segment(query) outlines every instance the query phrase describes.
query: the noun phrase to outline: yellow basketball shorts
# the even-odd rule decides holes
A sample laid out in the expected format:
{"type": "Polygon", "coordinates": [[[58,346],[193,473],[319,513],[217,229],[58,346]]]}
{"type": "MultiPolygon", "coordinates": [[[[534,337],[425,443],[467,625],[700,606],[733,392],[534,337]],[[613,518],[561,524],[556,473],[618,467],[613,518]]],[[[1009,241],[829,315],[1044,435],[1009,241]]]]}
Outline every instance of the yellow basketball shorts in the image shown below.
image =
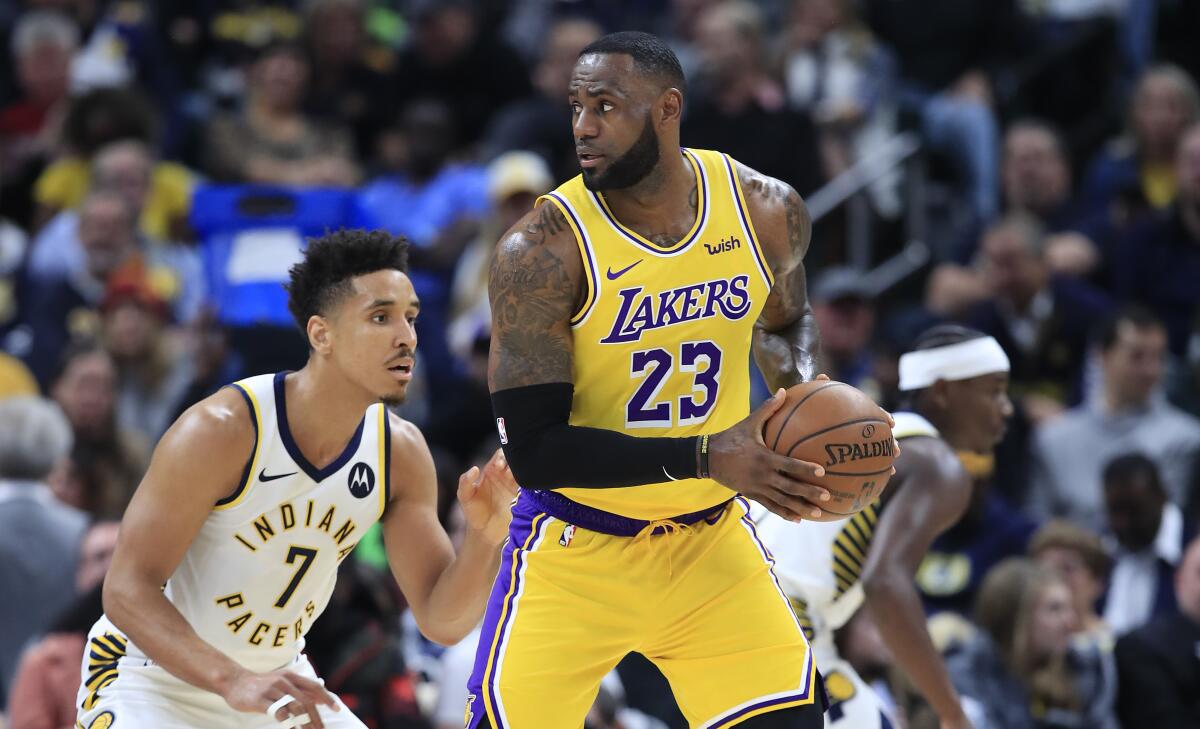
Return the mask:
{"type": "Polygon", "coordinates": [[[606,533],[565,521],[562,508],[547,514],[544,492],[522,492],[514,505],[510,535],[485,616],[466,708],[466,727],[477,728],[485,716],[493,729],[573,729],[582,726],[603,677],[629,652],[639,652],[655,663],[669,680],[676,699],[691,727],[725,728],[766,712],[814,703],[818,679],[804,634],[772,573],[772,558],[758,538],[745,501],[737,498],[690,526],[673,521],[652,522],[635,537],[607,528],[610,521],[633,521],[578,505],[569,513],[573,521],[597,523],[579,515],[580,510],[602,515],[606,533]]]}

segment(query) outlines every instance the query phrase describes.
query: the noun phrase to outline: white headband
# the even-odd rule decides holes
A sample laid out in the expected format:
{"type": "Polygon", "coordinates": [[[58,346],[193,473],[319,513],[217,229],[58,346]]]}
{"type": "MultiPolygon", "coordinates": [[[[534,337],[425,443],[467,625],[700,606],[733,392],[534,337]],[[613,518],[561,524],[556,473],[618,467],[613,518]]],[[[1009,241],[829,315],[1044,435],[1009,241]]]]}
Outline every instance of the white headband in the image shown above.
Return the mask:
{"type": "Polygon", "coordinates": [[[1009,371],[1010,363],[1003,349],[993,337],[987,336],[941,347],[904,353],[899,360],[899,389],[904,392],[925,388],[940,380],[954,381],[968,379],[982,375],[1009,371]]]}

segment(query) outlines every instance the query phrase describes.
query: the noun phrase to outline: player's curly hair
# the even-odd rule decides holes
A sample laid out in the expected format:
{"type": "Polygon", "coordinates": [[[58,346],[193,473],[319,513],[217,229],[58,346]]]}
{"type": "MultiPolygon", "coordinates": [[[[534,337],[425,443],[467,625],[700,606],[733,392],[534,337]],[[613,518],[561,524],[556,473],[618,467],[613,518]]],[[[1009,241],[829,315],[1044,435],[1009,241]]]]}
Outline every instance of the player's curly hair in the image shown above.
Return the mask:
{"type": "Polygon", "coordinates": [[[383,231],[373,231],[340,229],[323,236],[309,240],[303,260],[289,269],[290,282],[285,285],[289,295],[288,308],[302,332],[306,330],[308,321],[312,315],[327,315],[332,306],[352,292],[350,281],[355,277],[386,269],[392,269],[407,273],[409,242],[402,236],[395,236],[383,231]]]}

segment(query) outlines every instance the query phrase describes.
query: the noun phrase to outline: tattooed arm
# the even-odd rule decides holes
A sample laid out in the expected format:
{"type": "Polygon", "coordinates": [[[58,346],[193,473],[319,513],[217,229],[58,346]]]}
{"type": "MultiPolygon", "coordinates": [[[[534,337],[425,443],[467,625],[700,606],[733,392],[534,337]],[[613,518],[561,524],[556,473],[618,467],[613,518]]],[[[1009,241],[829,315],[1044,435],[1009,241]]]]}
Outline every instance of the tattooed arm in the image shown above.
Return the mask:
{"type": "MultiPolygon", "coordinates": [[[[569,425],[573,392],[573,347],[570,321],[583,296],[583,266],[572,231],[556,205],[548,200],[521,221],[500,240],[488,279],[493,321],[489,368],[489,386],[506,456],[518,483],[526,489],[585,488],[613,488],[695,477],[699,472],[698,438],[634,437],[617,431],[569,425]]],[[[812,477],[813,465],[775,454],[763,445],[761,433],[764,420],[784,402],[778,397],[738,424],[710,437],[710,476],[730,488],[757,499],[786,519],[819,514],[813,505],[825,490],[800,481],[812,477]]]]}
{"type": "Polygon", "coordinates": [[[636,438],[613,431],[568,425],[573,395],[573,346],[570,321],[584,294],[583,265],[573,234],[557,205],[547,200],[515,225],[499,242],[488,278],[493,324],[488,373],[489,386],[505,452],[514,475],[524,488],[541,489],[569,487],[612,488],[695,476],[697,468],[696,438],[636,438]]]}
{"type": "Polygon", "coordinates": [[[774,284],[754,331],[753,346],[754,357],[767,383],[772,390],[810,380],[816,375],[816,360],[819,348],[819,333],[807,296],[806,272],[803,262],[811,238],[811,220],[803,200],[790,185],[739,164],[738,173],[756,232],[773,274],[774,284]]]}
{"type": "Polygon", "coordinates": [[[545,383],[570,383],[573,379],[570,320],[584,293],[582,261],[571,230],[556,204],[545,202],[522,219],[499,241],[489,274],[489,293],[493,322],[488,378],[491,391],[545,383]]]}

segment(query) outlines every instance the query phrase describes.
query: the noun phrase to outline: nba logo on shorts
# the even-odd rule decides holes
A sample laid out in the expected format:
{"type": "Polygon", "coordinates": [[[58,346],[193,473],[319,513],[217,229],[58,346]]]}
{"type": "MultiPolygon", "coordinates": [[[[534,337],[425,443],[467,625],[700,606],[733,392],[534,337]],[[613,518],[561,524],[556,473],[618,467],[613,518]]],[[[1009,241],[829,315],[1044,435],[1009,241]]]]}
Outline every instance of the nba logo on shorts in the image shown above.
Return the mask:
{"type": "Polygon", "coordinates": [[[497,427],[500,438],[500,443],[507,446],[508,442],[504,417],[496,418],[497,427]]]}
{"type": "Polygon", "coordinates": [[[565,547],[569,547],[576,529],[575,525],[567,524],[564,528],[559,541],[560,546],[565,547]]]}
{"type": "Polygon", "coordinates": [[[349,489],[352,495],[360,499],[365,498],[372,492],[375,481],[375,477],[371,468],[366,464],[362,462],[358,462],[351,468],[348,478],[348,483],[349,489]]]}

